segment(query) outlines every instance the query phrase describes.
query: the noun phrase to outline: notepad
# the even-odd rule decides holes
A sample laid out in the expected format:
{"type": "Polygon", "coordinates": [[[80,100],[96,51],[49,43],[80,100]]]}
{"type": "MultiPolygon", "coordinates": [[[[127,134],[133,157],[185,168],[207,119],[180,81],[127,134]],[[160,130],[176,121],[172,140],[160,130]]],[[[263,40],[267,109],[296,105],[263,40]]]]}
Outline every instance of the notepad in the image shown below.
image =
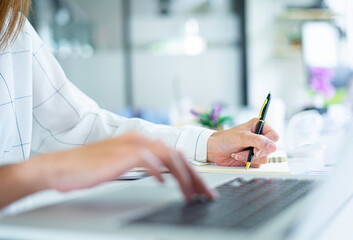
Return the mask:
{"type": "Polygon", "coordinates": [[[287,162],[287,155],[285,151],[277,150],[277,151],[271,154],[270,153],[269,159],[269,163],[276,163],[287,162]]]}
{"type": "Polygon", "coordinates": [[[290,170],[289,167],[288,162],[281,162],[279,163],[270,163],[262,165],[260,168],[249,168],[247,171],[244,166],[238,167],[233,167],[219,166],[215,164],[211,164],[200,166],[195,166],[194,164],[194,168],[199,172],[213,172],[242,173],[275,173],[286,174],[290,174],[290,170]]]}
{"type": "Polygon", "coordinates": [[[191,162],[195,169],[199,172],[224,172],[233,173],[231,172],[238,173],[271,173],[290,174],[290,171],[289,166],[287,160],[287,156],[285,152],[283,151],[275,151],[277,152],[271,154],[269,157],[269,163],[265,164],[264,164],[259,168],[249,168],[247,171],[244,166],[238,167],[233,167],[219,166],[213,163],[202,163],[194,161],[191,162]]]}
{"type": "MultiPolygon", "coordinates": [[[[263,165],[259,168],[250,168],[246,171],[245,166],[235,167],[220,166],[214,163],[205,162],[191,161],[190,162],[196,171],[201,172],[218,172],[233,173],[231,172],[238,173],[271,173],[286,174],[290,174],[289,166],[287,160],[287,154],[283,151],[277,151],[269,156],[269,163],[263,165]]],[[[145,168],[135,168],[131,171],[145,171],[145,168]]],[[[169,172],[168,169],[162,169],[161,172],[169,172]]]]}

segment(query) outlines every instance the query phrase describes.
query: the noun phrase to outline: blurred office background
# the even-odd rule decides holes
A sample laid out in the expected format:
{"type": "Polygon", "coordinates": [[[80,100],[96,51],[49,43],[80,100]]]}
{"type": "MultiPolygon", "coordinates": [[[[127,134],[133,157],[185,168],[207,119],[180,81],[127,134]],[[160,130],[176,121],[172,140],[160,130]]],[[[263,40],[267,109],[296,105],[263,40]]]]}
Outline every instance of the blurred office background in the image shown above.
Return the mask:
{"type": "MultiPolygon", "coordinates": [[[[222,104],[238,123],[243,120],[238,115],[245,110],[257,114],[268,92],[272,91],[274,99],[272,110],[281,119],[289,119],[295,114],[305,109],[317,109],[320,114],[327,112],[330,106],[346,106],[350,97],[349,90],[353,60],[353,2],[349,0],[302,0],[298,1],[282,0],[99,0],[32,0],[32,11],[30,19],[40,35],[56,56],[70,80],[97,102],[101,107],[124,115],[143,117],[154,122],[175,124],[179,121],[183,121],[179,115],[184,114],[183,109],[194,108],[206,108],[215,104],[222,104]]],[[[337,107],[337,116],[347,107],[337,107]]]]}

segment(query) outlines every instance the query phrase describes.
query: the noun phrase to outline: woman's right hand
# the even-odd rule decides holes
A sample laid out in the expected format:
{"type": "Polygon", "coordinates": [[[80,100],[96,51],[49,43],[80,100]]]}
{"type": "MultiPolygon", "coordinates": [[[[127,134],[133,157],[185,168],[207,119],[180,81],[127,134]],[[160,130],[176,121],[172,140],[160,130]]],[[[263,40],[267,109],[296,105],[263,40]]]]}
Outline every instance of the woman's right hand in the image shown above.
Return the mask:
{"type": "Polygon", "coordinates": [[[135,167],[142,167],[147,169],[158,181],[163,182],[163,178],[160,171],[164,167],[168,168],[172,175],[176,178],[183,193],[187,200],[191,200],[193,195],[205,195],[208,199],[213,199],[214,195],[204,182],[188,163],[181,153],[167,147],[160,142],[150,140],[137,133],[132,132],[119,137],[76,148],[68,151],[45,154],[34,157],[26,164],[40,166],[40,174],[45,177],[47,186],[44,188],[52,188],[64,192],[77,189],[89,188],[101,183],[115,179],[122,174],[135,167]]]}

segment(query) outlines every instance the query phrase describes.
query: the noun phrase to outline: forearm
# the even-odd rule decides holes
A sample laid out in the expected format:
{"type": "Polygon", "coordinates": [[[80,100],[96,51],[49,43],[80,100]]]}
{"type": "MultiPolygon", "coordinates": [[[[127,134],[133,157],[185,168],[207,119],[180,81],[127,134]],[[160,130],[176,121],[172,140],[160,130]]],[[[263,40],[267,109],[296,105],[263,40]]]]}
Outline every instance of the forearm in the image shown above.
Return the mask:
{"type": "Polygon", "coordinates": [[[37,161],[28,161],[23,163],[8,165],[0,167],[0,174],[1,178],[0,187],[0,209],[19,199],[36,192],[48,188],[46,180],[43,177],[41,167],[37,161]]]}

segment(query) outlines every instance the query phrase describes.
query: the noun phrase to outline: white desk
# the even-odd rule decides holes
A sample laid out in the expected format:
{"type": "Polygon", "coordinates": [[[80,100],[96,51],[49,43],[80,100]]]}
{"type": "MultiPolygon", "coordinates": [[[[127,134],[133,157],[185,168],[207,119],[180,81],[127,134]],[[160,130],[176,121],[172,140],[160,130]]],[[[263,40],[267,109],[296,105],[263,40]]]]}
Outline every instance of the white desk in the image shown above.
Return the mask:
{"type": "MultiPolygon", "coordinates": [[[[83,190],[75,191],[68,193],[61,193],[56,191],[50,190],[37,193],[18,201],[14,204],[8,208],[0,212],[0,216],[3,216],[17,214],[21,212],[45,206],[56,203],[62,201],[75,198],[89,194],[92,194],[106,189],[110,187],[116,187],[117,185],[130,184],[132,181],[115,181],[106,183],[92,189],[83,190]]],[[[315,170],[324,171],[329,171],[333,168],[327,168],[323,166],[324,164],[320,161],[311,161],[305,158],[290,158],[288,161],[290,166],[291,174],[296,175],[315,175],[315,170]]]]}
{"type": "MultiPolygon", "coordinates": [[[[92,189],[88,190],[78,191],[71,193],[64,194],[58,193],[54,191],[47,191],[40,193],[34,195],[27,199],[18,202],[18,205],[20,207],[12,211],[13,213],[35,208],[74,198],[75,198],[89,194],[96,194],[109,188],[115,188],[132,184],[135,181],[115,181],[113,182],[107,183],[92,189]]],[[[304,161],[304,159],[289,159],[290,167],[293,175],[308,175],[307,170],[314,170],[318,168],[322,168],[323,163],[317,162],[304,161]]],[[[6,229],[2,229],[0,224],[0,239],[8,236],[6,234],[2,235],[2,231],[6,229]]],[[[237,173],[236,176],[241,176],[241,173],[237,173]]],[[[204,177],[207,173],[203,173],[204,177]]],[[[208,181],[207,177],[204,178],[208,181]]],[[[209,181],[208,184],[212,185],[209,181]]],[[[322,177],[321,175],[317,177],[322,177]]],[[[9,231],[8,229],[5,230],[9,231]]]]}

